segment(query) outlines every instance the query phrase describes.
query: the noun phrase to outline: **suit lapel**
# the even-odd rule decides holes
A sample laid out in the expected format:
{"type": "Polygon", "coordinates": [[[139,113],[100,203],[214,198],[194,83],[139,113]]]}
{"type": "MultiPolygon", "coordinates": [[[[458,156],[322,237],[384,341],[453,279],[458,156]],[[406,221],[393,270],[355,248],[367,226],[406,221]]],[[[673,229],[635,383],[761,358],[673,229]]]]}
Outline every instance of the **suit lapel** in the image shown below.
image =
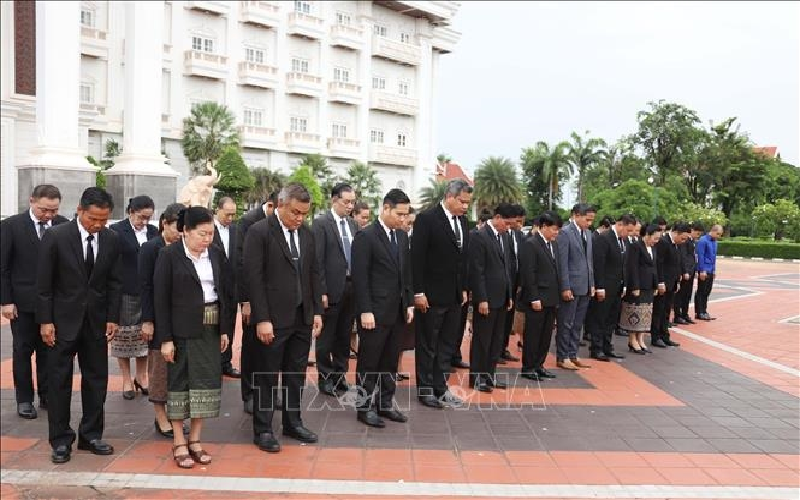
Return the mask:
{"type": "Polygon", "coordinates": [[[377,219],[373,224],[376,236],[383,245],[387,253],[392,260],[397,261],[391,247],[391,243],[383,227],[377,219]]]}
{"type": "Polygon", "coordinates": [[[31,239],[32,243],[35,245],[39,243],[39,238],[37,233],[37,229],[36,225],[31,219],[28,212],[26,215],[26,219],[22,220],[26,223],[24,224],[25,228],[25,231],[31,239]]]}
{"type": "Polygon", "coordinates": [[[79,267],[84,277],[87,278],[85,260],[84,258],[81,234],[78,228],[79,221],[75,220],[72,224],[70,231],[71,235],[70,240],[70,245],[76,258],[79,267]]]}
{"type": "MultiPolygon", "coordinates": [[[[453,244],[458,248],[458,241],[450,221],[447,217],[441,204],[436,206],[436,210],[440,221],[445,227],[446,234],[448,234],[453,244]]],[[[464,238],[462,233],[462,239],[464,238]]],[[[461,231],[463,232],[463,227],[461,231]]]]}
{"type": "Polygon", "coordinates": [[[326,218],[328,221],[328,226],[331,232],[331,236],[337,241],[337,246],[344,257],[344,251],[342,242],[342,238],[338,228],[334,217],[330,209],[326,214],[326,218]]]}
{"type": "MultiPolygon", "coordinates": [[[[109,247],[110,243],[108,237],[110,229],[102,229],[97,235],[97,240],[99,245],[98,252],[96,256],[95,263],[93,269],[97,269],[103,262],[106,258],[109,251],[109,247]]],[[[138,248],[138,241],[137,246],[138,248]]]]}
{"type": "Polygon", "coordinates": [[[179,253],[179,261],[181,261],[185,267],[186,270],[200,286],[201,282],[194,265],[191,259],[186,255],[184,247],[184,243],[182,239],[175,243],[179,247],[173,250],[179,253]]]}
{"type": "Polygon", "coordinates": [[[485,237],[486,237],[495,249],[502,262],[505,263],[505,249],[501,248],[499,242],[495,236],[493,231],[488,224],[485,224],[483,229],[485,237]]]}
{"type": "Polygon", "coordinates": [[[294,269],[294,264],[290,249],[288,245],[279,220],[277,214],[273,214],[272,218],[269,223],[273,238],[277,240],[278,244],[287,260],[292,264],[294,269]]]}
{"type": "MultiPolygon", "coordinates": [[[[221,272],[219,264],[219,260],[216,256],[214,251],[220,249],[209,248],[209,258],[211,262],[213,273],[214,284],[217,291],[222,291],[221,282],[221,272]]],[[[220,250],[223,256],[224,256],[224,250],[220,250]]]]}

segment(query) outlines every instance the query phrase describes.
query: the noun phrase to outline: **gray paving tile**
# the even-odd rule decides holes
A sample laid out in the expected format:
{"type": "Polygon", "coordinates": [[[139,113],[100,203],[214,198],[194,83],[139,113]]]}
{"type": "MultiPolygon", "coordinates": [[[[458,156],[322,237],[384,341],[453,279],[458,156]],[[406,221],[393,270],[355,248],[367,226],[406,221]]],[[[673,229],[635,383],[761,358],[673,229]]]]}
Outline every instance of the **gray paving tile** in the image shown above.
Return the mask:
{"type": "Polygon", "coordinates": [[[723,453],[756,453],[760,451],[758,448],[746,440],[742,439],[719,439],[713,438],[707,440],[711,445],[719,451],[723,453]]]}
{"type": "Polygon", "coordinates": [[[786,453],[795,455],[800,454],[800,443],[797,439],[793,440],[785,440],[781,439],[777,440],[767,440],[755,439],[748,442],[766,453],[786,453]]]}
{"type": "Polygon", "coordinates": [[[690,453],[712,453],[718,451],[712,444],[705,440],[696,438],[692,439],[680,438],[668,438],[664,440],[677,452],[690,453]]]}

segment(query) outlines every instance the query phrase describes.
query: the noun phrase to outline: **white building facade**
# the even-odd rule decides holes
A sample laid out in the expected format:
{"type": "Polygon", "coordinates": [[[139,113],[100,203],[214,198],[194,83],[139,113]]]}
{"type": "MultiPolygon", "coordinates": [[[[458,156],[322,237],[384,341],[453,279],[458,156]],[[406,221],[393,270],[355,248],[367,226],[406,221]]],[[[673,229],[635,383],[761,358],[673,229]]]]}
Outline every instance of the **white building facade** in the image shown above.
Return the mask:
{"type": "Polygon", "coordinates": [[[45,181],[54,183],[93,179],[93,170],[82,157],[89,155],[101,160],[108,139],[117,141],[124,149],[108,176],[111,194],[127,197],[162,188],[161,197],[169,203],[190,174],[180,146],[182,122],[196,103],[212,101],[224,104],[236,115],[245,163],[252,168],[264,167],[288,174],[306,153],[322,153],[340,176],[355,160],[372,165],[378,172],[384,190],[400,186],[414,199],[434,172],[437,149],[436,84],[440,56],[453,50],[460,35],[448,27],[460,4],[448,1],[168,1],[164,2],[74,1],[2,2],[2,72],[1,215],[17,213],[32,185],[45,181]]]}

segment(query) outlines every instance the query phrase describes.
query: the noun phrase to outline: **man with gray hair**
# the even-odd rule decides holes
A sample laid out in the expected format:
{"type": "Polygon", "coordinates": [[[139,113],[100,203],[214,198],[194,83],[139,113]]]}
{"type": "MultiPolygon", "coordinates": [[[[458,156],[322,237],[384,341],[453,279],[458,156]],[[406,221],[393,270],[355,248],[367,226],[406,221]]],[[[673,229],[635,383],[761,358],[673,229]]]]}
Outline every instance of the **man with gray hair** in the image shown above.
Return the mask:
{"type": "Polygon", "coordinates": [[[439,409],[445,404],[458,407],[464,403],[449,391],[447,382],[450,370],[450,365],[457,339],[461,307],[467,300],[467,258],[468,236],[466,214],[472,197],[473,189],[465,180],[458,179],[449,181],[443,201],[418,215],[416,221],[411,245],[415,306],[418,312],[415,323],[416,337],[416,366],[417,396],[422,405],[439,409]]]}

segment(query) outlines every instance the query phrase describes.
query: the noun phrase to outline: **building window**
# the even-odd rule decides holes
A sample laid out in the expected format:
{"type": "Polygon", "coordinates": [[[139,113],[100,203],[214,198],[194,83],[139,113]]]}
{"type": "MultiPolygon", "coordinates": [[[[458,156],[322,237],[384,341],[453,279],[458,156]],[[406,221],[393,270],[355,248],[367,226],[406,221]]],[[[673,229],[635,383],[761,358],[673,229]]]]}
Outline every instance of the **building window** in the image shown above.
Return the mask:
{"type": "Polygon", "coordinates": [[[93,90],[93,85],[89,83],[81,83],[79,90],[80,103],[85,104],[92,104],[94,101],[93,90]]]}
{"type": "Polygon", "coordinates": [[[408,33],[401,33],[400,36],[400,41],[403,43],[407,43],[407,44],[411,43],[411,35],[408,33]]]}
{"type": "Polygon", "coordinates": [[[383,144],[384,142],[384,133],[382,130],[374,129],[372,131],[371,129],[370,139],[371,143],[378,144],[383,144]]]}
{"type": "Polygon", "coordinates": [[[406,145],[406,137],[405,133],[400,132],[402,133],[398,133],[397,138],[397,146],[401,147],[405,147],[406,145]]]}
{"type": "Polygon", "coordinates": [[[249,126],[262,127],[263,112],[262,110],[254,109],[250,109],[246,108],[243,112],[243,117],[244,125],[249,126]]]}
{"type": "Polygon", "coordinates": [[[347,133],[346,126],[345,124],[334,123],[332,126],[332,138],[347,138],[347,133]]]}
{"type": "Polygon", "coordinates": [[[308,122],[307,118],[299,117],[290,117],[290,132],[307,132],[307,128],[308,122]]]}
{"type": "Polygon", "coordinates": [[[350,81],[350,70],[347,68],[334,67],[334,74],[333,79],[337,82],[344,82],[346,83],[350,81]]]}
{"type": "Polygon", "coordinates": [[[383,90],[385,89],[386,81],[384,77],[380,77],[374,76],[372,79],[372,88],[375,89],[379,90],[383,90]]]}
{"type": "Polygon", "coordinates": [[[400,95],[408,96],[409,92],[409,84],[406,82],[401,82],[403,81],[399,82],[399,86],[398,91],[400,95]]]}
{"type": "Polygon", "coordinates": [[[384,26],[376,24],[375,26],[374,24],[374,34],[384,37],[388,36],[387,35],[387,30],[386,26],[384,26]]]}
{"type": "Polygon", "coordinates": [[[345,13],[341,12],[337,12],[337,23],[340,25],[345,25],[349,26],[351,23],[351,18],[350,14],[345,13]]]}
{"type": "Polygon", "coordinates": [[[311,10],[311,2],[307,1],[301,1],[297,0],[299,1],[295,1],[295,12],[306,14],[310,14],[311,10]]]}
{"type": "Polygon", "coordinates": [[[204,51],[210,53],[214,53],[214,43],[213,39],[200,36],[192,36],[192,50],[200,51],[204,51]]]}
{"type": "Polygon", "coordinates": [[[309,64],[308,60],[296,58],[292,58],[292,72],[299,73],[309,73],[309,64]]]}
{"type": "Polygon", "coordinates": [[[264,60],[264,52],[262,49],[250,48],[249,47],[245,49],[246,57],[246,61],[253,63],[263,64],[264,60]]]}
{"type": "Polygon", "coordinates": [[[93,11],[84,9],[81,9],[81,25],[87,27],[94,27],[95,16],[93,11]]]}

